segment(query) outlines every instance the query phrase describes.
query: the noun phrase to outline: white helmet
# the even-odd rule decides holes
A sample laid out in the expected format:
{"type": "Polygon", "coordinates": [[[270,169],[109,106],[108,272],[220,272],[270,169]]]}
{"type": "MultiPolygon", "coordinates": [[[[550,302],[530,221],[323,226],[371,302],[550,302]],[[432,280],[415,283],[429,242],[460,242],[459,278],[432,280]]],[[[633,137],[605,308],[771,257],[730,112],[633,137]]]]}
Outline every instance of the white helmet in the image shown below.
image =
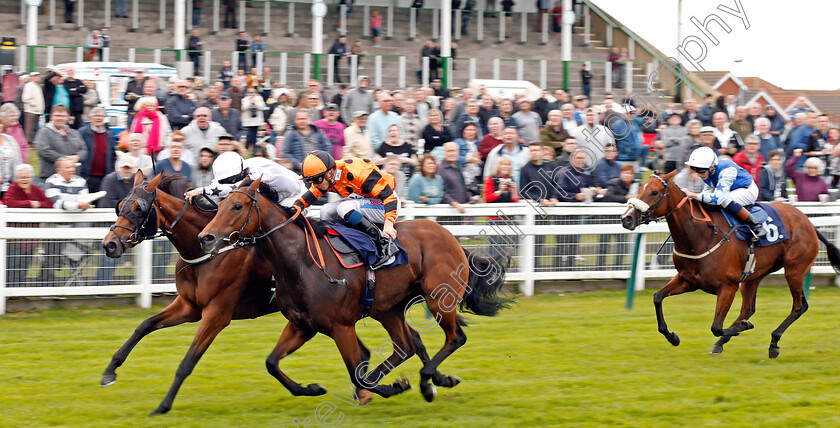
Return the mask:
{"type": "Polygon", "coordinates": [[[708,147],[703,146],[698,148],[693,151],[685,165],[697,168],[709,168],[718,163],[718,159],[714,150],[708,147]]]}
{"type": "Polygon", "coordinates": [[[213,163],[212,166],[214,177],[217,181],[222,181],[226,179],[240,175],[244,169],[244,160],[237,152],[225,152],[218,156],[213,163]]]}

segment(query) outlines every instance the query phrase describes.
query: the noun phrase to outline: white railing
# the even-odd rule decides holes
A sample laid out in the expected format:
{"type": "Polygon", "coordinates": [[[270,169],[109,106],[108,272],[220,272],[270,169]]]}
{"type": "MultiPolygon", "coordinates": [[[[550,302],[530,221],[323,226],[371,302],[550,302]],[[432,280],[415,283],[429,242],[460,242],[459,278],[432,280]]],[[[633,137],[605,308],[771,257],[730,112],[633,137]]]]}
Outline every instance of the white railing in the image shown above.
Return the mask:
{"type": "MultiPolygon", "coordinates": [[[[633,232],[620,227],[619,218],[626,208],[623,204],[600,203],[569,203],[554,207],[539,207],[523,202],[511,204],[470,204],[464,214],[447,205],[422,206],[410,204],[400,210],[401,220],[432,218],[458,237],[464,247],[471,250],[493,252],[504,248],[513,258],[506,280],[518,283],[524,295],[533,295],[535,281],[589,280],[602,279],[626,280],[631,277],[634,236],[641,234],[642,244],[639,248],[635,288],[641,291],[647,278],[669,278],[676,274],[670,260],[671,247],[666,246],[657,258],[656,253],[668,235],[667,225],[663,223],[642,226],[633,232]],[[648,261],[659,266],[653,269],[646,268],[648,261]]],[[[141,244],[125,256],[132,262],[116,266],[103,255],[99,244],[108,232],[108,225],[117,219],[112,209],[94,209],[78,213],[47,209],[32,210],[0,208],[0,314],[4,313],[6,297],[136,294],[138,306],[149,307],[152,293],[174,292],[174,255],[166,239],[141,244]],[[7,282],[12,264],[21,262],[14,248],[26,239],[38,247],[24,268],[20,282],[7,282]],[[53,268],[49,283],[33,280],[34,273],[53,268]],[[41,224],[38,228],[15,227],[16,223],[41,224]],[[113,269],[105,281],[100,274],[103,269],[113,269]]],[[[840,238],[840,203],[801,203],[797,205],[825,235],[837,243],[840,238]]],[[[822,247],[812,272],[816,274],[834,274],[822,247]]],[[[314,207],[309,216],[317,216],[318,207],[314,207]]]]}

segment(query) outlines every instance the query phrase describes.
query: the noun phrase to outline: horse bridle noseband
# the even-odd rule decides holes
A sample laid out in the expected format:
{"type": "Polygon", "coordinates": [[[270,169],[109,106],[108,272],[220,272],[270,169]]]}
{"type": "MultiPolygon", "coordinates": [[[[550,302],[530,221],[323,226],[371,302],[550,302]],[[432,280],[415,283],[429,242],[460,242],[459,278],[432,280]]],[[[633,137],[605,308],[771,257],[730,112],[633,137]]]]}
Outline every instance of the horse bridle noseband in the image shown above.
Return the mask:
{"type": "Polygon", "coordinates": [[[171,231],[183,217],[189,204],[189,201],[185,201],[184,205],[179,213],[167,229],[162,226],[158,227],[157,222],[157,215],[152,208],[155,206],[162,211],[157,199],[157,189],[151,193],[141,186],[138,186],[125,198],[119,202],[115,208],[116,216],[125,218],[132,224],[133,228],[115,223],[110,226],[109,230],[114,232],[117,227],[128,230],[130,234],[127,240],[122,242],[125,244],[136,245],[145,240],[154,239],[161,236],[171,236],[171,231]],[[132,211],[130,204],[127,205],[122,203],[136,193],[140,193],[132,199],[136,201],[140,209],[141,215],[139,216],[132,211]],[[155,233],[156,229],[160,229],[160,233],[155,233]]]}
{"type": "MultiPolygon", "coordinates": [[[[670,182],[667,182],[654,172],[650,177],[658,179],[665,187],[658,197],[654,204],[653,204],[644,212],[642,214],[639,219],[639,224],[647,224],[653,221],[658,221],[666,218],[679,208],[679,207],[669,210],[669,212],[663,216],[655,217],[653,213],[668,199],[668,193],[670,182]]],[[[668,206],[670,207],[670,201],[668,206]]]]}

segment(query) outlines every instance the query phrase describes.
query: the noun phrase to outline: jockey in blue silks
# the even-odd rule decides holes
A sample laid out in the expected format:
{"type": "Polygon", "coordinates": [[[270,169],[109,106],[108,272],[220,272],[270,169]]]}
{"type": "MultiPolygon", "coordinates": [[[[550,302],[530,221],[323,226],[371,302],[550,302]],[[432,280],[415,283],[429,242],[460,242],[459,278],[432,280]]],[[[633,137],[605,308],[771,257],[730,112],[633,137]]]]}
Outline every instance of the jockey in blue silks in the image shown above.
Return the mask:
{"type": "Polygon", "coordinates": [[[756,241],[765,235],[766,231],[751,213],[744,207],[755,203],[760,193],[751,174],[728,158],[718,159],[714,150],[708,147],[700,147],[692,152],[686,164],[704,181],[705,185],[702,193],[686,192],[687,196],[708,204],[721,206],[724,211],[750,226],[756,241]]]}

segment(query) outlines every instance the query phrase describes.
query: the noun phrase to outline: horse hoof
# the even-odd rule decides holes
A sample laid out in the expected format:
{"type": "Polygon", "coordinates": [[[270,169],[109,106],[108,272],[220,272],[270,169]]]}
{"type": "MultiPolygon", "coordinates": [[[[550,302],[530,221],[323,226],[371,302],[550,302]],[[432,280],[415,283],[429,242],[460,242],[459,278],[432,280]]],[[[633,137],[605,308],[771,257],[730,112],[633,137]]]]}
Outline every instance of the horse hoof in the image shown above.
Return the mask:
{"type": "Polygon", "coordinates": [[[746,320],[743,320],[742,323],[744,324],[745,330],[753,329],[754,328],[754,324],[750,321],[746,320]]]}
{"type": "Polygon", "coordinates": [[[160,415],[167,413],[170,409],[162,406],[159,406],[159,407],[149,414],[150,417],[160,415]]]}
{"type": "Polygon", "coordinates": [[[723,347],[720,345],[714,344],[710,351],[711,356],[712,355],[718,355],[722,353],[723,351],[723,347]]]}
{"type": "Polygon", "coordinates": [[[436,387],[428,383],[423,383],[425,384],[421,384],[421,392],[424,398],[428,402],[432,402],[436,395],[436,387]]]}
{"type": "Polygon", "coordinates": [[[443,376],[439,378],[432,378],[434,385],[449,388],[455,387],[457,385],[461,382],[461,378],[457,376],[453,375],[446,375],[448,376],[443,376]]]}
{"type": "Polygon", "coordinates": [[[357,389],[356,393],[359,405],[365,405],[367,404],[373,399],[374,395],[371,391],[366,390],[362,389],[357,389]]]}
{"type": "Polygon", "coordinates": [[[777,358],[780,354],[780,347],[771,345],[769,349],[769,358],[773,359],[777,358]]]}
{"type": "Polygon", "coordinates": [[[392,386],[400,391],[400,393],[404,392],[412,388],[408,379],[403,377],[403,378],[398,379],[392,386]]]}
{"type": "Polygon", "coordinates": [[[112,385],[117,382],[116,381],[116,374],[104,374],[100,382],[100,387],[106,387],[112,385]]]}
{"type": "Polygon", "coordinates": [[[679,346],[680,344],[680,339],[678,335],[677,334],[672,332],[667,338],[670,344],[674,346],[679,346]]]}
{"type": "Polygon", "coordinates": [[[320,384],[314,383],[313,384],[309,384],[306,389],[307,389],[307,394],[311,396],[318,396],[326,394],[327,390],[322,386],[320,384]]]}

